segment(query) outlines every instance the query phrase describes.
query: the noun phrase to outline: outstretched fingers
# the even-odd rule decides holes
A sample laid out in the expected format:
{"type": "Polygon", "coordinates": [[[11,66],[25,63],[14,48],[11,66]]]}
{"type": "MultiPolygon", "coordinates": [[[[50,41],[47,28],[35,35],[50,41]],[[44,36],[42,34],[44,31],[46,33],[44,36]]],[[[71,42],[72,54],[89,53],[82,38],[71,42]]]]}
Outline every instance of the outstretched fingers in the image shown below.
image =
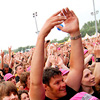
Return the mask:
{"type": "Polygon", "coordinates": [[[77,17],[73,11],[71,9],[71,13],[73,17],[74,16],[77,17]]]}
{"type": "Polygon", "coordinates": [[[64,9],[64,7],[61,11],[60,15],[63,16],[65,16],[66,18],[70,18],[69,17],[71,14],[69,9],[67,8],[64,9]]]}
{"type": "Polygon", "coordinates": [[[62,16],[58,14],[61,14],[61,11],[58,11],[58,12],[54,14],[50,17],[48,21],[52,24],[50,25],[56,26],[54,25],[58,25],[62,23],[66,20],[66,16],[62,16]]]}
{"type": "Polygon", "coordinates": [[[62,21],[66,20],[66,17],[64,16],[57,16],[53,18],[52,21],[54,22],[59,21],[57,22],[61,21],[64,22],[62,21]]]}

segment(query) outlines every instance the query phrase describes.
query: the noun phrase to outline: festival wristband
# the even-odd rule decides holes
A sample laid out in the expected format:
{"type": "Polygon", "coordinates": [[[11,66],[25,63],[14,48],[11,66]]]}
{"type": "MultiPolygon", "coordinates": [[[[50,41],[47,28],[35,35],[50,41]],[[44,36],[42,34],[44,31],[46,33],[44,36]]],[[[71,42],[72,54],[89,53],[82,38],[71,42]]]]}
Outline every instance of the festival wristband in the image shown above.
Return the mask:
{"type": "Polygon", "coordinates": [[[79,35],[74,37],[70,37],[71,40],[76,40],[80,38],[81,38],[81,34],[79,34],[79,35]]]}

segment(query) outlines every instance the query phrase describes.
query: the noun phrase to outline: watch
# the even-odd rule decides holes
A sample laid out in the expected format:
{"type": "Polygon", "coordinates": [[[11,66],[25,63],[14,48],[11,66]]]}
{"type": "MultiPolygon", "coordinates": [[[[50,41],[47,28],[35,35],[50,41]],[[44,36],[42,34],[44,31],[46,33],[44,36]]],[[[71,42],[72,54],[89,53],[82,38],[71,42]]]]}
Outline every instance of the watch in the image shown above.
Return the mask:
{"type": "Polygon", "coordinates": [[[100,58],[96,58],[96,62],[100,62],[100,58]]]}

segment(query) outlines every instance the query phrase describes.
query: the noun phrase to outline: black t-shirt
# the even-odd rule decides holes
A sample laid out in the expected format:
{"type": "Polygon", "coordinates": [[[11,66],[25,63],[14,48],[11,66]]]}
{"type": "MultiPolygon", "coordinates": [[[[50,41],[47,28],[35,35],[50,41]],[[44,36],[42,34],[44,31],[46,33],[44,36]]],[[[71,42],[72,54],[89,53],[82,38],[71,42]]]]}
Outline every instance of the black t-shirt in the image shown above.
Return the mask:
{"type": "MultiPolygon", "coordinates": [[[[3,75],[8,74],[6,73],[5,73],[4,69],[0,69],[1,72],[2,70],[3,74],[3,75]]],[[[12,73],[12,69],[10,67],[8,73],[11,73],[12,73]]]]}
{"type": "MultiPolygon", "coordinates": [[[[59,99],[57,100],[68,100],[76,94],[77,92],[68,86],[66,84],[66,87],[67,95],[63,97],[62,97],[59,99]]],[[[53,100],[49,98],[45,96],[45,100],[53,100]]]]}
{"type": "Polygon", "coordinates": [[[18,76],[15,77],[16,83],[19,82],[20,77],[18,76]]]}

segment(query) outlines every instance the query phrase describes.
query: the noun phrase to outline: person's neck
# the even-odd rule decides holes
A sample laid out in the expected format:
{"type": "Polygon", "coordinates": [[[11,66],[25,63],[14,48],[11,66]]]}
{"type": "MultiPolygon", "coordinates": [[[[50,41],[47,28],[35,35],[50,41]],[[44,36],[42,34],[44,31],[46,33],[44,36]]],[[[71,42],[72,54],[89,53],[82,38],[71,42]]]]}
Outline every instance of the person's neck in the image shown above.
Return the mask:
{"type": "Polygon", "coordinates": [[[17,76],[19,76],[19,78],[21,74],[17,73],[17,76]]]}
{"type": "Polygon", "coordinates": [[[91,87],[82,86],[82,91],[89,93],[89,94],[93,94],[94,92],[93,88],[91,87]]]}
{"type": "Polygon", "coordinates": [[[45,91],[45,93],[46,97],[51,98],[49,99],[56,100],[60,98],[56,98],[52,93],[48,92],[45,91]]]}

